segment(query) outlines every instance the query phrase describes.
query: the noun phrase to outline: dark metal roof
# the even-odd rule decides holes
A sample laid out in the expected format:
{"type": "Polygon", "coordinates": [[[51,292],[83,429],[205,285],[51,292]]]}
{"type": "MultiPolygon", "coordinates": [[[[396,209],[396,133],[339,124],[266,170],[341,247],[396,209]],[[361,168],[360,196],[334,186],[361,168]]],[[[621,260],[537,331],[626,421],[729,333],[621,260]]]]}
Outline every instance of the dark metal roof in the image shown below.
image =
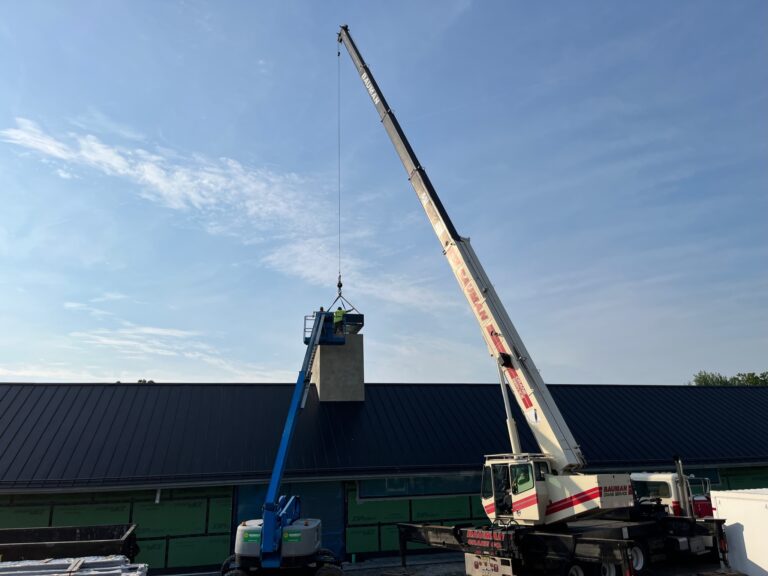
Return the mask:
{"type": "MultiPolygon", "coordinates": [[[[268,478],[293,387],[285,385],[239,384],[0,384],[0,491],[79,489],[246,482],[268,478]]],[[[508,451],[499,385],[368,384],[365,403],[319,403],[314,387],[298,424],[286,477],[357,477],[365,475],[430,473],[479,469],[484,454],[508,451]]],[[[670,465],[672,455],[679,454],[689,466],[768,463],[768,388],[703,388],[680,386],[553,385],[551,391],[593,469],[647,468],[670,465]]],[[[516,413],[524,450],[538,451],[520,413],[516,413]]]]}

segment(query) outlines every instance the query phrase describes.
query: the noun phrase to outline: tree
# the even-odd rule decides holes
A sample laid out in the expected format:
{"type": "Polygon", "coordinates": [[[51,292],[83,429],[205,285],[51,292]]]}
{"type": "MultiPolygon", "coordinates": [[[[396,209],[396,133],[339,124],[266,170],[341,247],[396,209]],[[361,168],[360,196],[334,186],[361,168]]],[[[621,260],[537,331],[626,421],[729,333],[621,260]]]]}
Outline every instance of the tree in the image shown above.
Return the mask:
{"type": "Polygon", "coordinates": [[[768,386],[768,372],[763,372],[759,374],[753,372],[745,373],[739,373],[733,377],[728,377],[716,372],[711,372],[701,371],[694,375],[693,380],[688,384],[698,386],[768,386]]]}

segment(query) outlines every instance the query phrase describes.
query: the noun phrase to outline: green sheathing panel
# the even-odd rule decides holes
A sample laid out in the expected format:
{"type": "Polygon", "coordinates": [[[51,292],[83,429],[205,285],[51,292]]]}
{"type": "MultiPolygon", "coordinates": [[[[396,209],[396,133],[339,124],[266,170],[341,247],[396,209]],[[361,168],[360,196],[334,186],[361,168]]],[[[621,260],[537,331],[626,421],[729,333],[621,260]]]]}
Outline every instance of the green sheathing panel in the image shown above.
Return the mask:
{"type": "Polygon", "coordinates": [[[80,526],[114,524],[125,524],[129,522],[130,512],[130,503],[115,503],[111,504],[62,505],[54,505],[52,526],[80,526]]]}
{"type": "Polygon", "coordinates": [[[399,533],[397,525],[387,525],[385,526],[381,526],[380,530],[381,548],[382,552],[399,551],[399,533]]]}
{"type": "Polygon", "coordinates": [[[351,527],[346,529],[346,549],[348,553],[379,552],[379,542],[378,544],[379,531],[377,526],[370,526],[368,527],[351,527]]]}
{"type": "Polygon", "coordinates": [[[348,494],[348,525],[354,525],[383,523],[404,522],[409,522],[409,503],[408,499],[398,500],[374,501],[358,502],[354,491],[348,494]]]}
{"type": "MultiPolygon", "coordinates": [[[[52,519],[52,526],[136,523],[140,549],[137,561],[148,564],[152,569],[178,568],[219,565],[230,553],[230,536],[232,528],[233,487],[216,487],[195,489],[162,490],[160,503],[155,504],[156,490],[90,493],[0,496],[0,528],[16,528],[48,526],[52,519]]],[[[407,501],[405,516],[407,520],[407,501]]]]}
{"type": "Polygon", "coordinates": [[[142,538],[183,535],[204,534],[206,529],[205,521],[207,500],[202,499],[197,500],[190,500],[168,501],[157,504],[153,502],[141,502],[133,504],[133,522],[137,524],[137,537],[142,538]]]}
{"type": "Polygon", "coordinates": [[[136,563],[144,563],[148,564],[150,569],[160,569],[165,568],[166,540],[162,539],[157,540],[138,540],[140,551],[136,558],[136,563]]]}
{"type": "Polygon", "coordinates": [[[0,508],[0,528],[21,528],[44,527],[49,526],[50,512],[50,506],[4,506],[0,508]]]}
{"type": "Polygon", "coordinates": [[[754,467],[756,468],[746,468],[720,469],[721,479],[721,483],[730,490],[739,489],[743,489],[764,488],[768,487],[768,468],[754,467]]]}
{"type": "MultiPolygon", "coordinates": [[[[399,551],[398,522],[427,522],[447,524],[469,523],[482,524],[487,520],[478,497],[466,495],[446,496],[427,498],[411,498],[358,501],[356,487],[351,485],[347,492],[347,507],[346,552],[352,554],[383,552],[389,553],[399,551]],[[473,512],[478,516],[472,520],[473,512]]],[[[408,542],[408,549],[415,550],[429,548],[424,545],[408,542]]]]}
{"type": "Polygon", "coordinates": [[[220,565],[229,555],[230,538],[226,535],[222,536],[205,536],[169,539],[168,556],[168,568],[211,565],[220,565]]]}
{"type": "MultiPolygon", "coordinates": [[[[399,551],[399,533],[397,525],[390,525],[386,526],[381,526],[381,552],[388,552],[399,551]]],[[[407,547],[408,550],[417,550],[431,548],[428,546],[423,544],[408,542],[407,547]]]]}
{"type": "Polygon", "coordinates": [[[417,499],[412,501],[412,520],[415,522],[453,518],[468,518],[471,516],[470,511],[470,504],[469,497],[465,496],[457,496],[453,497],[447,497],[423,499],[417,499]]]}
{"type": "Polygon", "coordinates": [[[487,519],[484,509],[482,505],[481,497],[479,495],[470,497],[471,505],[471,517],[479,519],[487,519]]]}
{"type": "Polygon", "coordinates": [[[225,532],[229,533],[231,529],[232,519],[232,500],[230,496],[225,498],[212,498],[209,500],[208,529],[208,533],[225,532]]]}

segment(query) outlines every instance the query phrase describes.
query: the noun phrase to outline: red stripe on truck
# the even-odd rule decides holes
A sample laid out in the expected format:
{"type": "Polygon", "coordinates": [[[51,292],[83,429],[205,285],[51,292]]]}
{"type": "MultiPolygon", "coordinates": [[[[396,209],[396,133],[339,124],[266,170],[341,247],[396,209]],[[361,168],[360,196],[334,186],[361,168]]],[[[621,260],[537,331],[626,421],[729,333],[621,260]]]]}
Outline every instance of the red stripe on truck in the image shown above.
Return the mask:
{"type": "Polygon", "coordinates": [[[537,493],[517,501],[513,501],[512,506],[513,510],[517,511],[537,504],[538,502],[537,493]]]}
{"type": "Polygon", "coordinates": [[[598,498],[601,496],[601,487],[595,487],[589,490],[581,492],[569,497],[553,502],[547,506],[546,514],[552,514],[598,498]]]}

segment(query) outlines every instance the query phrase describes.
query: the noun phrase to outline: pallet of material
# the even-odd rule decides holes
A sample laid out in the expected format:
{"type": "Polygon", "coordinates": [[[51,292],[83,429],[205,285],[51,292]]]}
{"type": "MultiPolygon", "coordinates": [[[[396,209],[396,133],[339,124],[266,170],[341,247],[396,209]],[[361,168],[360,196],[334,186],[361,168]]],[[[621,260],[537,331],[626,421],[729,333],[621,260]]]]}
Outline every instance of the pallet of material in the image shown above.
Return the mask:
{"type": "Polygon", "coordinates": [[[147,576],[148,564],[132,564],[126,556],[116,555],[110,556],[93,556],[77,558],[52,558],[41,560],[31,560],[0,562],[0,576],[147,576]]]}

